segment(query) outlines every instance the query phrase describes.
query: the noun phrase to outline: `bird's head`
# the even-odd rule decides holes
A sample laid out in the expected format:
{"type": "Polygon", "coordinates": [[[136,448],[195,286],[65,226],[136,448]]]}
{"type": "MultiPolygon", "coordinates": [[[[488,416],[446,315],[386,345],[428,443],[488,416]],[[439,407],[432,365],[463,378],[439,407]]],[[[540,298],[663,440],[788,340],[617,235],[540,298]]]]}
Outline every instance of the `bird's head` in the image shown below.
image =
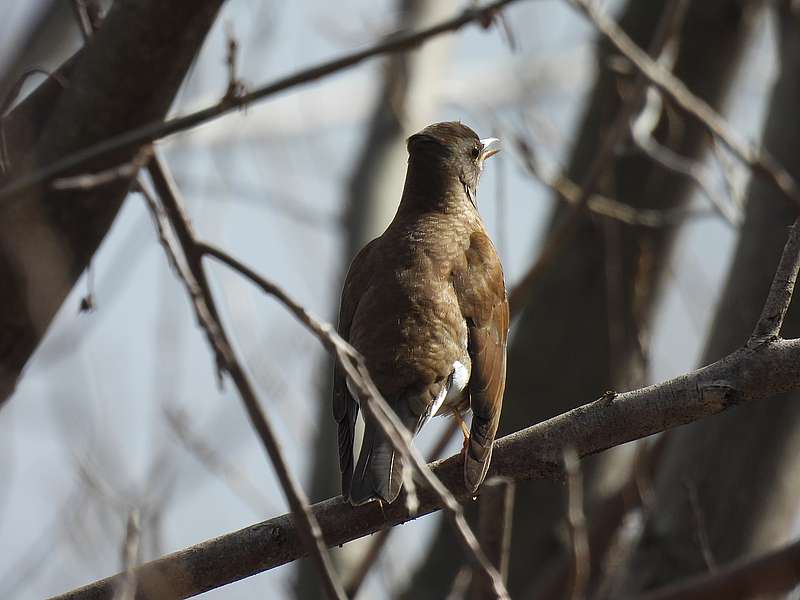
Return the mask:
{"type": "Polygon", "coordinates": [[[459,122],[441,122],[429,126],[409,138],[407,145],[409,156],[409,171],[414,170],[426,179],[439,179],[445,185],[459,184],[463,186],[473,204],[478,183],[485,160],[499,152],[499,141],[496,137],[482,139],[470,128],[459,122]]]}

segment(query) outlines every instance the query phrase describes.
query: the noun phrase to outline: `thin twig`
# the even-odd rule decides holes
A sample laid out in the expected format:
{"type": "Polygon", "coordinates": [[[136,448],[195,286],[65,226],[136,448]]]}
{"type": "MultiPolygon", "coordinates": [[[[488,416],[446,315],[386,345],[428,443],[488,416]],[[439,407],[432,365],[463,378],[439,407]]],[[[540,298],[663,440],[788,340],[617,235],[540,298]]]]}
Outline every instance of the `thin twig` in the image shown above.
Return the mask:
{"type": "Polygon", "coordinates": [[[273,504],[246,475],[245,473],[233,464],[227,462],[191,428],[186,412],[165,406],[164,411],[167,423],[177,438],[191,455],[195,457],[204,467],[221,478],[235,494],[257,514],[272,510],[273,504]]]}
{"type": "Polygon", "coordinates": [[[713,572],[717,569],[717,564],[713,553],[708,535],[708,530],[706,524],[705,515],[702,509],[696,485],[690,481],[685,482],[691,511],[695,522],[695,532],[702,557],[709,571],[713,572]]]}
{"type": "Polygon", "coordinates": [[[595,27],[625,58],[629,60],[646,79],[648,83],[656,87],[666,97],[685,112],[693,117],[724,144],[740,160],[749,165],[754,172],[765,177],[773,183],[791,200],[800,207],[800,191],[793,177],[763,148],[751,142],[741,139],[712,107],[692,93],[680,79],[659,65],[638,46],[631,39],[619,26],[616,22],[589,0],[567,0],[588,18],[595,27]]]}
{"type": "Polygon", "coordinates": [[[130,161],[117,165],[105,170],[89,174],[81,174],[69,177],[58,178],[53,181],[53,187],[58,190],[88,190],[122,179],[132,178],[149,162],[153,155],[152,146],[148,145],[138,151],[130,161]]]}
{"type": "MultiPolygon", "coordinates": [[[[586,203],[586,209],[594,213],[630,225],[657,228],[680,224],[691,218],[704,218],[716,216],[717,212],[705,209],[683,208],[656,209],[635,207],[604,195],[593,193],[586,203]]],[[[522,159],[525,169],[536,179],[556,193],[556,197],[574,205],[579,201],[581,187],[562,172],[548,176],[542,168],[525,140],[516,135],[513,141],[522,159]]]]}
{"type": "Polygon", "coordinates": [[[129,513],[126,526],[126,531],[122,548],[121,555],[123,570],[123,576],[120,581],[120,584],[114,596],[114,600],[134,600],[136,595],[137,581],[136,574],[134,570],[139,563],[139,552],[141,532],[140,519],[140,514],[138,510],[134,508],[129,513]]]}
{"type": "Polygon", "coordinates": [[[652,160],[666,169],[690,179],[708,199],[717,212],[726,222],[735,227],[741,225],[742,217],[734,207],[720,198],[705,182],[703,178],[702,168],[694,161],[680,155],[668,147],[658,142],[650,133],[632,125],[632,139],[638,148],[652,160]]]}
{"type": "MultiPolygon", "coordinates": [[[[479,502],[478,521],[478,535],[481,546],[489,558],[496,567],[505,581],[508,574],[513,517],[515,482],[511,479],[499,477],[492,477],[482,485],[479,502]]],[[[470,600],[493,600],[494,596],[489,581],[479,573],[473,571],[469,596],[470,600]]]]}
{"type": "Polygon", "coordinates": [[[580,471],[579,456],[575,448],[568,446],[563,451],[564,468],[567,475],[568,502],[567,513],[567,521],[570,533],[573,569],[570,596],[571,600],[583,600],[586,596],[590,573],[590,553],[586,523],[583,507],[584,497],[582,480],[580,471]]]}
{"type": "Polygon", "coordinates": [[[121,149],[146,144],[181,131],[195,127],[222,115],[305,83],[311,82],[357,65],[367,59],[416,47],[431,38],[445,33],[457,31],[472,22],[485,21],[507,5],[518,0],[496,0],[481,7],[467,7],[458,15],[417,31],[401,33],[366,48],[302,70],[233,98],[224,98],[216,104],[189,114],[166,121],[153,122],[113,137],[71,154],[32,172],[14,179],[0,190],[0,201],[16,197],[33,187],[99,157],[108,155],[121,149]]]}
{"type": "Polygon", "coordinates": [[[748,344],[758,344],[778,337],[787,311],[790,305],[800,266],[800,218],[789,227],[789,236],[768,294],[764,307],[748,344]]]}
{"type": "Polygon", "coordinates": [[[212,298],[202,265],[202,251],[192,230],[181,201],[167,174],[152,160],[151,173],[164,205],[164,212],[152,209],[157,203],[151,198],[147,201],[159,229],[159,234],[171,263],[176,269],[191,299],[195,314],[216,356],[219,367],[229,374],[235,385],[243,402],[248,416],[272,463],[290,507],[297,521],[300,535],[308,552],[317,566],[326,594],[331,598],[346,599],[341,584],[336,577],[327,549],[322,539],[321,530],[304,493],[287,466],[271,426],[259,403],[249,379],[234,353],[221,322],[216,316],[212,298]],[[164,232],[166,219],[175,231],[177,241],[173,240],[164,232]],[[181,269],[180,254],[186,267],[181,269]]]}
{"type": "Polygon", "coordinates": [[[493,583],[493,588],[497,598],[508,598],[508,594],[498,572],[486,557],[465,519],[462,507],[446,487],[436,478],[419,452],[412,444],[410,434],[383,398],[371,378],[361,355],[336,333],[330,324],[322,322],[293,300],[282,290],[230,255],[211,245],[198,242],[199,251],[220,261],[250,280],[267,294],[275,297],[312,331],[325,348],[331,351],[351,381],[358,396],[360,408],[383,430],[394,449],[402,455],[405,463],[416,471],[442,504],[446,516],[451,523],[468,557],[493,583]]]}

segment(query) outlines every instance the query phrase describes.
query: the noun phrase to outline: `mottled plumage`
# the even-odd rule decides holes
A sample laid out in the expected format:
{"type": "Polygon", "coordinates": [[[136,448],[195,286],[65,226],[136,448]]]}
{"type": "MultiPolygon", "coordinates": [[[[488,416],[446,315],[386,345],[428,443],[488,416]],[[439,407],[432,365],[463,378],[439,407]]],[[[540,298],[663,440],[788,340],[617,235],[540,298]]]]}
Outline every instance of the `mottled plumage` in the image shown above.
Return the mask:
{"type": "MultiPolygon", "coordinates": [[[[465,447],[465,484],[474,492],[485,478],[501,410],[505,379],[509,312],[501,264],[475,205],[476,191],[484,160],[496,152],[496,140],[481,140],[469,127],[453,122],[434,124],[408,139],[409,163],[404,190],[396,216],[384,233],[362,249],[351,263],[342,294],[338,332],[361,353],[379,390],[410,432],[416,433],[437,408],[436,414],[460,413],[471,408],[473,417],[469,440],[465,447]]],[[[343,493],[356,505],[378,498],[390,503],[397,498],[402,484],[402,463],[378,427],[367,419],[360,455],[354,467],[353,446],[358,405],[349,390],[342,370],[335,370],[333,407],[339,430],[339,449],[343,493]]]]}

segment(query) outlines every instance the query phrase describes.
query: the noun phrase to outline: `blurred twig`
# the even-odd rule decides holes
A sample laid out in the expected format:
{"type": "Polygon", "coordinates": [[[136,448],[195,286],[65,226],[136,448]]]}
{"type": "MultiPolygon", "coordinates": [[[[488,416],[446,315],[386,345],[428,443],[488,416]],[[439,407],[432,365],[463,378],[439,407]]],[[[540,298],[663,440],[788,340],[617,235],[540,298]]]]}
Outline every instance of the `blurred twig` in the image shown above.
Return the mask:
{"type": "Polygon", "coordinates": [[[568,446],[563,451],[564,466],[567,477],[568,496],[567,501],[567,521],[570,533],[572,552],[572,582],[569,596],[571,600],[583,600],[586,596],[590,573],[590,553],[586,521],[583,506],[584,500],[582,480],[580,470],[579,457],[574,447],[568,446]]]}
{"type": "Polygon", "coordinates": [[[136,575],[134,571],[139,562],[140,528],[140,517],[138,509],[132,509],[129,514],[126,526],[126,532],[123,542],[121,555],[123,570],[123,577],[120,579],[119,586],[114,596],[114,600],[134,600],[136,595],[137,583],[136,575]]]}
{"type": "MultiPolygon", "coordinates": [[[[514,502],[515,482],[509,478],[493,477],[485,482],[481,488],[478,519],[478,535],[482,546],[490,559],[505,580],[508,573],[510,547],[512,528],[514,502]]],[[[474,600],[490,600],[494,598],[489,582],[479,573],[473,571],[470,584],[469,599],[474,600]]]]}
{"type": "Polygon", "coordinates": [[[622,54],[633,64],[648,83],[656,88],[682,110],[693,117],[713,135],[721,141],[739,160],[748,165],[757,174],[765,177],[775,185],[794,203],[800,206],[800,191],[794,178],[762,147],[741,138],[712,107],[692,93],[681,80],[659,65],[638,46],[630,38],[618,25],[618,24],[589,0],[567,0],[588,18],[598,31],[622,54]]]}
{"type": "Polygon", "coordinates": [[[192,429],[186,413],[175,408],[165,407],[164,411],[168,425],[176,437],[193,456],[207,469],[221,478],[235,494],[239,496],[257,515],[273,510],[273,504],[247,477],[244,473],[233,464],[228,463],[192,429]]]}

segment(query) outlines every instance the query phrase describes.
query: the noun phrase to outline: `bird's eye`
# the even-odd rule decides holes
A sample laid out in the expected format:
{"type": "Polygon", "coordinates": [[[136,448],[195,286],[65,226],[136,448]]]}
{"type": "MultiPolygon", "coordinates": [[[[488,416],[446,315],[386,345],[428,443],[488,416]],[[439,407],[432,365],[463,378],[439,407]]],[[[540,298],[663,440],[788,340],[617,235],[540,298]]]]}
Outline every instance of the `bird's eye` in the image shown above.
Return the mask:
{"type": "Polygon", "coordinates": [[[474,160],[477,160],[480,154],[480,149],[478,146],[474,146],[471,151],[471,155],[474,160]]]}

